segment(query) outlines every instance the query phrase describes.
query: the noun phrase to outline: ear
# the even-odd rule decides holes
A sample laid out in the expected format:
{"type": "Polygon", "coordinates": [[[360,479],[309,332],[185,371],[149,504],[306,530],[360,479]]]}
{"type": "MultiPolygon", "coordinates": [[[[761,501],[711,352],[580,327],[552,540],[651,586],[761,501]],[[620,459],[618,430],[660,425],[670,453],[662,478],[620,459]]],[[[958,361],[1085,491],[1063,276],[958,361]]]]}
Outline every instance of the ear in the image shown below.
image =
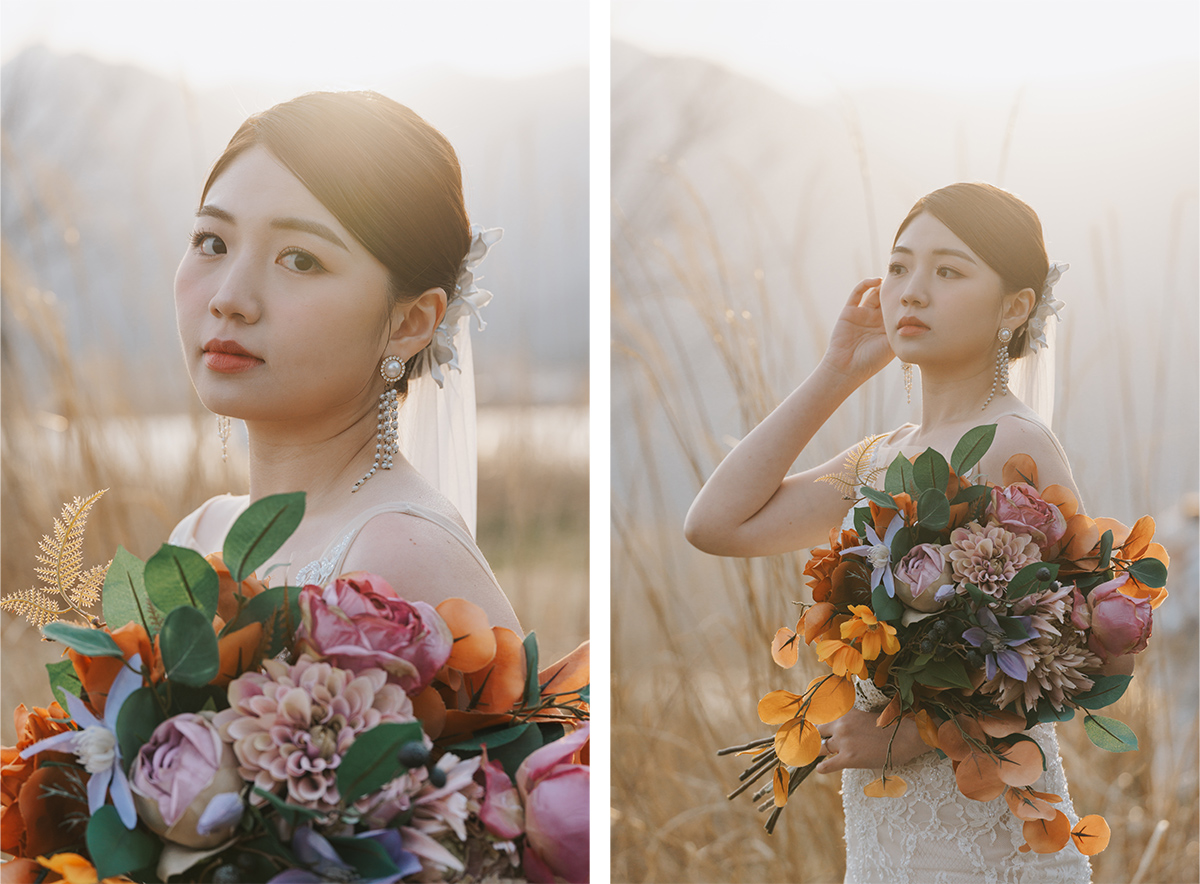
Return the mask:
{"type": "Polygon", "coordinates": [[[385,355],[394,355],[406,361],[429,344],[446,311],[447,295],[440,286],[426,290],[414,300],[397,305],[393,312],[391,333],[385,355]]]}
{"type": "Polygon", "coordinates": [[[1024,288],[1012,294],[1005,296],[1003,303],[1002,324],[1015,332],[1031,316],[1038,297],[1032,288],[1024,288]]]}

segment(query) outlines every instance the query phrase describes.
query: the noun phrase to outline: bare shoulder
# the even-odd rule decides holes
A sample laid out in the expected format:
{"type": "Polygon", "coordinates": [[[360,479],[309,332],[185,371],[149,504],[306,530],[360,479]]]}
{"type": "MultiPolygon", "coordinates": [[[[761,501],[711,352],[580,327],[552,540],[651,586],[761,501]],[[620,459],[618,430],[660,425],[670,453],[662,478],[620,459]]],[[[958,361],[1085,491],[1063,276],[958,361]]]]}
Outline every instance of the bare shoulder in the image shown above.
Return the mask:
{"type": "Polygon", "coordinates": [[[1028,455],[1037,464],[1038,478],[1037,485],[1041,489],[1054,484],[1066,486],[1078,497],[1078,493],[1066,453],[1052,431],[1039,420],[1020,414],[1009,414],[996,419],[997,429],[992,445],[980,464],[981,470],[990,481],[999,483],[1005,463],[1013,456],[1019,454],[1028,455]]]}
{"type": "Polygon", "coordinates": [[[506,627],[523,634],[510,604],[489,570],[462,542],[443,527],[427,519],[400,513],[385,513],[374,517],[362,528],[349,550],[343,568],[345,572],[366,571],[380,575],[403,597],[411,601],[424,601],[434,606],[453,596],[466,599],[485,609],[493,625],[506,627]]]}
{"type": "Polygon", "coordinates": [[[221,549],[228,530],[248,504],[248,496],[224,494],[210,498],[182,519],[170,533],[169,543],[198,550],[205,554],[221,549]]]}

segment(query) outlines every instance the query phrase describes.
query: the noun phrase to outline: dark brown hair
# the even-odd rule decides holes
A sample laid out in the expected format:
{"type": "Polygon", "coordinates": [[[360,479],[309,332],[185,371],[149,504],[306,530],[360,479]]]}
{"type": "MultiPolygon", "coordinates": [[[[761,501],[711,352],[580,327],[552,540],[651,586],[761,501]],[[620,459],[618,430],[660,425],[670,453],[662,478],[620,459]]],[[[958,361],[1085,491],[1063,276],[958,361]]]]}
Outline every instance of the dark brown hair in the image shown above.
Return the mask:
{"type": "Polygon", "coordinates": [[[389,273],[389,292],[393,305],[416,297],[426,290],[439,286],[452,298],[462,261],[470,246],[470,225],[463,198],[461,169],[455,151],[443,135],[407,107],[373,91],[311,92],[253,115],[240,126],[212,168],[201,195],[201,204],[214,181],[240,154],[257,145],[266,149],[313,194],[389,273]]]}
{"type": "MultiPolygon", "coordinates": [[[[1040,298],[1049,268],[1040,220],[1032,208],[1012,194],[986,183],[956,183],[932,192],[918,200],[898,229],[894,243],[914,218],[923,213],[929,213],[948,228],[1001,277],[1008,294],[1028,287],[1040,298]]],[[[1014,332],[1009,348],[1010,357],[1018,357],[1025,352],[1027,337],[1027,322],[1014,332]]]]}

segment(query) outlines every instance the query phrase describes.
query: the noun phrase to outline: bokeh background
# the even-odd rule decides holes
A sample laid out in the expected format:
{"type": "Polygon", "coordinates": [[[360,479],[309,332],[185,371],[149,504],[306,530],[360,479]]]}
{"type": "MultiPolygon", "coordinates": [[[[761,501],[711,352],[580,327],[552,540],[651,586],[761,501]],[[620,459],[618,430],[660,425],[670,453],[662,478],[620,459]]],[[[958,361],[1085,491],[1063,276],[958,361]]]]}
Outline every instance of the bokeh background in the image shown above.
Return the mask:
{"type": "MultiPolygon", "coordinates": [[[[1114,756],[1090,745],[1078,721],[1058,727],[1073,798],[1079,811],[1104,813],[1114,830],[1111,846],[1093,861],[1096,882],[1200,881],[1197,803],[1198,164],[1197,9],[1196,3],[944,2],[612,2],[612,637],[612,875],[618,881],[841,881],[845,862],[838,777],[812,778],[793,797],[771,837],[747,795],[727,802],[743,765],[716,750],[772,733],[755,716],[756,700],[770,690],[808,682],[817,669],[782,671],[772,664],[768,645],[777,628],[796,622],[795,600],[810,601],[801,573],[807,552],[753,560],[715,559],[687,546],[681,528],[691,498],[725,453],[815,367],[844,299],[857,280],[881,274],[894,230],[918,196],[956,180],[986,180],[1017,193],[1040,213],[1051,259],[1072,264],[1055,292],[1066,304],[1058,336],[1056,430],[1090,512],[1131,522],[1152,513],[1171,557],[1170,598],[1156,613],[1155,635],[1131,689],[1112,712],[1139,733],[1140,751],[1114,756]]],[[[866,436],[918,418],[894,363],[855,394],[816,437],[795,466],[807,469],[866,436]]]]}
{"type": "MultiPolygon", "coordinates": [[[[527,629],[536,630],[544,659],[556,659],[588,636],[588,27],[586,4],[546,2],[467,3],[319,2],[38,2],[2,4],[2,275],[2,486],[0,492],[3,594],[34,585],[37,545],[65,502],[107,487],[88,523],[84,565],[104,564],[119,544],[145,559],[157,549],[178,519],[213,494],[247,488],[244,437],[236,420],[228,464],[222,464],[214,418],[199,405],[184,369],[174,322],[172,286],[207,169],[246,115],[308,90],[370,88],[408,105],[445,133],[460,154],[471,220],[506,232],[480,270],[495,298],[486,312],[487,330],[473,335],[480,413],[480,497],[478,541],[527,629]]],[[[3,708],[49,700],[43,664],[58,659],[56,649],[7,612],[0,621],[3,650],[3,708]]],[[[0,737],[12,744],[12,717],[4,711],[0,737]]]]}

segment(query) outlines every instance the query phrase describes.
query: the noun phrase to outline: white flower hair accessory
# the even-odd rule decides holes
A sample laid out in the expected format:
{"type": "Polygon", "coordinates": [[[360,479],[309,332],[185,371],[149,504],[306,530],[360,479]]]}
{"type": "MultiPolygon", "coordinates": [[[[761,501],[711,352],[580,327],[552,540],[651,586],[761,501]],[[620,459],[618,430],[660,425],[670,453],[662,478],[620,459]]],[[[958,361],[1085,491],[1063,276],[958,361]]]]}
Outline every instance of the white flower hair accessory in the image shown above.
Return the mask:
{"type": "Polygon", "coordinates": [[[503,228],[486,229],[479,225],[472,225],[471,244],[461,266],[455,289],[448,303],[445,313],[428,346],[418,354],[411,371],[413,376],[429,373],[439,388],[443,387],[444,378],[442,365],[460,371],[459,354],[454,341],[462,319],[469,314],[475,317],[479,331],[487,327],[480,314],[480,309],[489,303],[493,296],[491,292],[477,287],[475,271],[493,245],[502,237],[503,228]]]}
{"type": "Polygon", "coordinates": [[[1051,263],[1036,307],[1028,321],[1027,339],[1029,348],[1034,351],[1047,346],[1046,331],[1046,323],[1051,315],[1059,319],[1059,310],[1064,306],[1063,302],[1053,297],[1053,286],[1059,281],[1061,274],[1069,268],[1069,263],[1051,263]]]}

